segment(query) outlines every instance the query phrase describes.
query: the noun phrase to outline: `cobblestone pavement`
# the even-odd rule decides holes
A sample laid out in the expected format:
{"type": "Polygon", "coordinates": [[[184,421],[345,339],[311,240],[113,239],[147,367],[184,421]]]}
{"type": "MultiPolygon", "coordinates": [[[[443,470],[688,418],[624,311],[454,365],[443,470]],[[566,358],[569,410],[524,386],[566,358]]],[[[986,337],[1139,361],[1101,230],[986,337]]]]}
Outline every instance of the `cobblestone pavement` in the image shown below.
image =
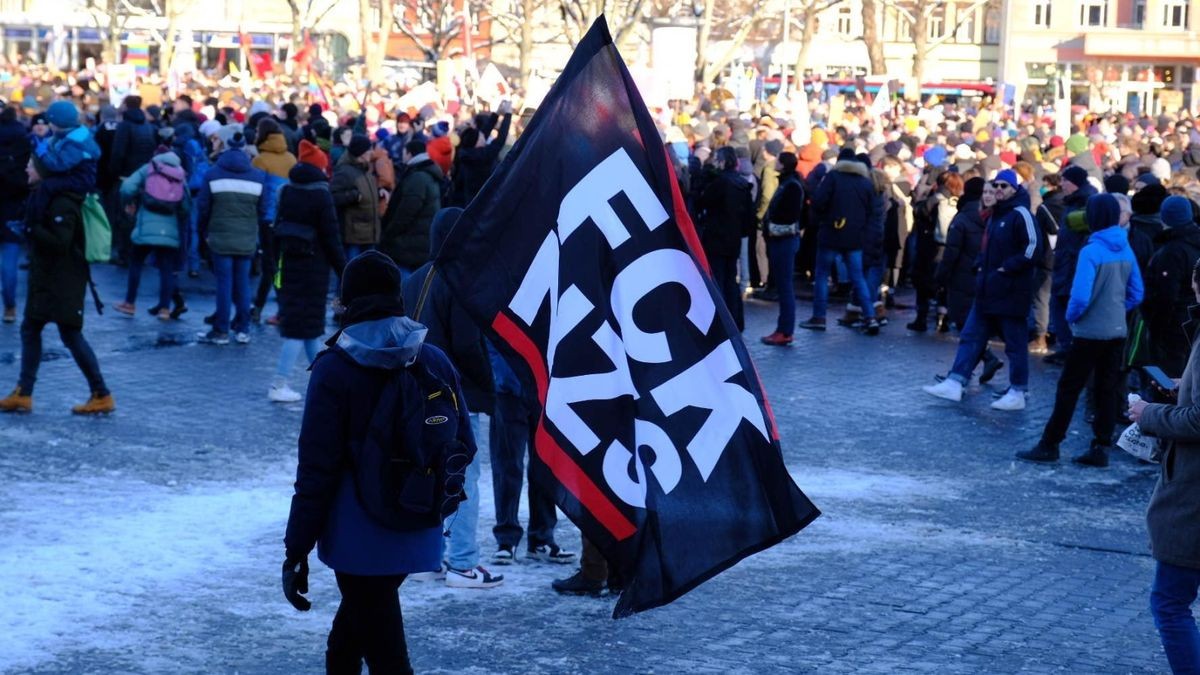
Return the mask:
{"type": "MultiPolygon", "coordinates": [[[[747,336],[780,423],[788,468],[826,514],[799,536],[744,562],[667,607],[617,622],[609,618],[613,599],[559,598],[547,586],[571,570],[527,562],[503,570],[509,581],[494,591],[471,592],[412,582],[401,588],[412,660],[418,672],[470,673],[785,672],[1165,672],[1166,666],[1147,606],[1152,569],[1142,517],[1155,471],[1119,455],[1107,471],[1015,464],[1011,454],[1034,443],[1053,401],[1055,370],[1033,363],[1031,407],[1022,413],[994,413],[987,393],[974,389],[962,406],[936,401],[919,390],[952,359],[953,338],[906,333],[904,312],[875,340],[835,327],[825,334],[800,333],[792,349],[764,348],[756,339],[773,328],[774,305],[749,301],[747,336]]],[[[289,502],[300,407],[271,405],[265,396],[279,341],[271,328],[257,329],[249,347],[196,347],[193,337],[213,303],[211,284],[189,283],[191,310],[179,324],[88,313],[87,331],[118,401],[119,412],[107,419],[73,419],[67,408],[87,395],[82,377],[50,330],[33,416],[0,418],[0,671],[30,673],[302,673],[322,670],[323,644],[338,598],[332,574],[314,560],[311,613],[293,612],[278,590],[282,533],[289,502]]],[[[20,351],[17,326],[0,326],[0,386],[15,382],[20,351]]],[[[485,562],[492,549],[490,471],[484,454],[480,532],[485,562]]],[[[116,300],[123,286],[120,269],[97,269],[105,298],[116,300]]],[[[578,534],[565,520],[558,529],[560,543],[578,551],[578,534]]],[[[1072,433],[1065,454],[1084,449],[1088,436],[1072,433]]],[[[149,306],[157,281],[147,274],[141,305],[149,306]]]]}

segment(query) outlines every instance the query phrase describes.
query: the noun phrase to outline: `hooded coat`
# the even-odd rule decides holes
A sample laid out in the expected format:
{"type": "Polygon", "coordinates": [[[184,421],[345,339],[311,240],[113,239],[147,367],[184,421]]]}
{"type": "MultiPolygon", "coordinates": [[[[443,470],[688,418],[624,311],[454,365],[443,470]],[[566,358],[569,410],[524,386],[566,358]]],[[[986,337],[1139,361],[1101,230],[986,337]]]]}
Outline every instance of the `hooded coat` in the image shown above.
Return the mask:
{"type": "MultiPolygon", "coordinates": [[[[185,240],[183,236],[192,206],[190,193],[185,187],[183,197],[174,214],[157,213],[146,208],[139,207],[131,237],[132,242],[137,245],[173,248],[180,248],[185,240]]],[[[121,203],[126,204],[135,204],[139,202],[152,166],[148,162],[123,181],[120,188],[121,203]]],[[[173,151],[154,156],[151,161],[167,166],[181,168],[181,160],[173,151]]]]}
{"type": "Polygon", "coordinates": [[[818,245],[822,248],[843,251],[861,250],[864,246],[867,225],[879,219],[878,210],[883,206],[881,200],[876,199],[876,192],[866,164],[853,159],[844,159],[838,161],[817,187],[812,197],[812,207],[818,223],[818,245]]]}
{"type": "Polygon", "coordinates": [[[1146,297],[1141,309],[1142,315],[1150,331],[1151,362],[1160,367],[1171,377],[1178,377],[1187,363],[1190,345],[1182,326],[1189,318],[1188,307],[1196,302],[1191,286],[1192,270],[1200,254],[1200,227],[1192,224],[1183,227],[1164,229],[1158,239],[1158,250],[1151,259],[1146,275],[1146,297]]]}
{"type": "Polygon", "coordinates": [[[947,307],[949,318],[960,328],[964,325],[975,297],[977,278],[975,267],[987,226],[980,212],[980,203],[978,199],[965,201],[960,199],[957,213],[951,222],[942,256],[934,275],[935,285],[945,288],[947,293],[947,307]]]}
{"type": "MultiPolygon", "coordinates": [[[[81,210],[84,197],[81,191],[51,190],[44,213],[32,226],[29,232],[29,270],[25,320],[35,323],[54,323],[63,328],[82,328],[85,296],[90,275],[84,252],[84,235],[81,210]]],[[[50,189],[43,184],[42,189],[50,189]]]]}
{"type": "Polygon", "coordinates": [[[1111,340],[1125,338],[1128,334],[1126,315],[1142,301],[1144,290],[1141,276],[1126,233],[1118,224],[1120,209],[1115,199],[1107,197],[1096,201],[1112,203],[1090,203],[1088,207],[1088,222],[1111,224],[1092,233],[1079,255],[1075,277],[1066,310],[1066,318],[1075,337],[1096,340],[1111,340]]]}
{"type": "Polygon", "coordinates": [[[338,220],[327,178],[318,167],[300,162],[289,172],[289,181],[281,190],[276,228],[279,269],[276,280],[280,319],[280,333],[283,338],[305,340],[317,338],[325,334],[328,286],[331,269],[340,278],[346,264],[345,255],[340,241],[338,220]],[[297,226],[311,233],[311,243],[305,245],[277,235],[297,226]]]}
{"type": "Polygon", "coordinates": [[[442,186],[444,179],[441,169],[425,153],[412,158],[403,174],[398,190],[392,197],[383,222],[379,250],[388,255],[401,268],[415,269],[431,259],[430,239],[430,227],[435,215],[441,208],[442,186]]]}
{"type": "Polygon", "coordinates": [[[154,128],[148,123],[144,112],[139,109],[128,109],[122,115],[122,121],[118,124],[113,142],[109,168],[113,176],[119,179],[127,177],[144,165],[151,159],[157,146],[157,141],[154,128]]]}
{"type": "Polygon", "coordinates": [[[283,133],[273,133],[258,142],[258,154],[252,161],[253,166],[280,180],[280,184],[289,177],[289,173],[296,164],[298,159],[288,150],[286,138],[283,133]]]}
{"type": "MultiPolygon", "coordinates": [[[[459,370],[463,393],[469,411],[490,414],[495,410],[495,388],[492,369],[484,337],[477,324],[468,314],[441,276],[435,274],[420,315],[412,317],[429,328],[427,342],[443,350],[459,370]]],[[[429,258],[436,254],[461,213],[461,209],[450,208],[439,211],[431,223],[429,258]]],[[[421,291],[433,263],[427,262],[406,278],[402,285],[405,304],[410,312],[416,312],[421,291]]]]}
{"type": "MultiPolygon", "coordinates": [[[[336,571],[355,575],[374,576],[415,573],[439,568],[442,539],[442,526],[404,532],[388,529],[373,521],[358,500],[352,469],[353,449],[363,444],[377,402],[391,374],[417,357],[436,377],[452,386],[461,400],[462,396],[458,374],[443,351],[423,342],[423,327],[406,317],[387,317],[353,324],[332,338],[313,364],[299,439],[297,475],[284,544],[289,557],[305,557],[316,544],[320,560],[336,571]]],[[[467,415],[461,417],[457,436],[473,456],[477,448],[467,415]]]]}
{"type": "Polygon", "coordinates": [[[380,219],[378,193],[378,188],[370,168],[358,162],[348,153],[343,153],[336,165],[332,176],[331,189],[335,205],[338,211],[341,225],[342,240],[344,245],[376,245],[380,238],[380,219]]]}
{"type": "Polygon", "coordinates": [[[1018,187],[1016,193],[1008,199],[995,205],[991,211],[977,265],[980,271],[977,282],[975,304],[982,314],[1015,317],[1026,317],[1031,309],[1035,285],[1035,267],[1039,259],[1039,234],[1032,215],[1029,211],[1029,196],[1024,187],[1018,187]]]}

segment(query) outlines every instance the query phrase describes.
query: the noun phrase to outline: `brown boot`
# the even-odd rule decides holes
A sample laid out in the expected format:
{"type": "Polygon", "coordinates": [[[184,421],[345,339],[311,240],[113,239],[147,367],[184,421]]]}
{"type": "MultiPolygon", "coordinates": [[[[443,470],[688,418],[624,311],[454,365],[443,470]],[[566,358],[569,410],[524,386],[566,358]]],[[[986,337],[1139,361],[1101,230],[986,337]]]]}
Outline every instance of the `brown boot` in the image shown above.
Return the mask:
{"type": "Polygon", "coordinates": [[[23,393],[19,385],[5,398],[0,400],[0,413],[27,413],[32,412],[33,408],[32,395],[23,393]]]}
{"type": "Polygon", "coordinates": [[[98,415],[111,413],[115,411],[115,402],[111,393],[103,396],[93,393],[87,402],[72,408],[72,412],[77,415],[98,415]]]}

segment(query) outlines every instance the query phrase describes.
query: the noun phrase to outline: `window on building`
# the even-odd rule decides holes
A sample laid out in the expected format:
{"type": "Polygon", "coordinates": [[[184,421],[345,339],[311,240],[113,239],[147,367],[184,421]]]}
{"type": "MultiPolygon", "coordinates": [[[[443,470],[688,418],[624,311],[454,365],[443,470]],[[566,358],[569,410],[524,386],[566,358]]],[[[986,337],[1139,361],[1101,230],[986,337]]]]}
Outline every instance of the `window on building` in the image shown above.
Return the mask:
{"type": "Polygon", "coordinates": [[[1145,25],[1146,0],[1135,0],[1133,10],[1133,25],[1140,28],[1145,25]]]}
{"type": "Polygon", "coordinates": [[[984,44],[999,44],[1001,40],[1001,11],[997,8],[989,6],[985,12],[984,21],[984,44]]]}
{"type": "Polygon", "coordinates": [[[1108,0],[1082,0],[1080,6],[1080,26],[1102,27],[1107,25],[1108,13],[1108,0]]]}
{"type": "Polygon", "coordinates": [[[1034,25],[1048,28],[1051,24],[1051,0],[1039,0],[1034,3],[1033,12],[1033,19],[1034,25]]]}
{"type": "Polygon", "coordinates": [[[844,36],[850,36],[854,34],[854,17],[851,6],[844,4],[838,8],[836,25],[838,33],[844,36]]]}
{"type": "Polygon", "coordinates": [[[1189,25],[1189,4],[1188,0],[1163,0],[1163,26],[1169,28],[1179,28],[1186,29],[1189,25]]]}
{"type": "Polygon", "coordinates": [[[942,38],[946,32],[946,14],[945,5],[940,4],[935,6],[927,21],[928,37],[934,40],[942,38]]]}
{"type": "Polygon", "coordinates": [[[956,15],[957,29],[955,35],[955,41],[959,43],[972,44],[976,43],[978,39],[977,34],[978,19],[981,10],[977,7],[958,5],[956,8],[956,15]]]}

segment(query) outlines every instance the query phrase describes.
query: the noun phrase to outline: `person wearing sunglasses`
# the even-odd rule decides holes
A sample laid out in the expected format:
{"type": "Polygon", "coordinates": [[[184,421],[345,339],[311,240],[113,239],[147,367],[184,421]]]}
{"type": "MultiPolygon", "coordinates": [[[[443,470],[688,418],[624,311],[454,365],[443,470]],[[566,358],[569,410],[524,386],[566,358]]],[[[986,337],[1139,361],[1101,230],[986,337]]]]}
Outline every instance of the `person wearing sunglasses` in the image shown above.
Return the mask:
{"type": "Polygon", "coordinates": [[[1003,396],[991,404],[993,409],[1009,411],[1024,410],[1028,380],[1028,335],[1027,318],[1033,301],[1035,265],[1040,247],[1036,226],[1029,210],[1030,197],[1013,170],[1003,170],[984,186],[983,201],[987,225],[979,257],[980,263],[975,301],[963,327],[955,360],[948,376],[941,382],[923,387],[924,391],[934,396],[956,402],[961,401],[964,389],[986,349],[989,338],[997,334],[1003,337],[1009,362],[1010,386],[1003,396]]]}

